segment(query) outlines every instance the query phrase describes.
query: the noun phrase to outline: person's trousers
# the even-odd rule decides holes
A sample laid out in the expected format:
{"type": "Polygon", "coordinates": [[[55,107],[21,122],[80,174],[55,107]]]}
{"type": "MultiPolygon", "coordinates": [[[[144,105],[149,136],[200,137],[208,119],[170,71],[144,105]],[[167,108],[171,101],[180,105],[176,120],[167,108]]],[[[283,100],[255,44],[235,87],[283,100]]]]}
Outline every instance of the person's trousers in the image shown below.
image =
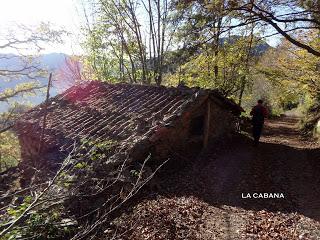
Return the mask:
{"type": "Polygon", "coordinates": [[[253,135],[254,141],[256,144],[259,143],[260,137],[262,132],[263,126],[263,124],[253,124],[253,135]]]}

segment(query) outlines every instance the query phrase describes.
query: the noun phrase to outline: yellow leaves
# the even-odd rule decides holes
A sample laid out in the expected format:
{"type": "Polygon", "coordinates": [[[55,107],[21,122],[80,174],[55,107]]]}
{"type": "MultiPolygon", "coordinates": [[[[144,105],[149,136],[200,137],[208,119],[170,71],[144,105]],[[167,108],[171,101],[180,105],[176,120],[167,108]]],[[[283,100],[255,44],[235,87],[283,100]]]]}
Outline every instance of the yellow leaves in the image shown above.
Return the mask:
{"type": "MultiPolygon", "coordinates": [[[[264,56],[265,60],[264,63],[266,66],[261,67],[268,73],[272,73],[267,75],[268,78],[273,81],[276,79],[277,82],[281,83],[281,88],[289,94],[293,94],[294,91],[297,94],[313,94],[311,95],[319,94],[320,88],[320,71],[318,70],[318,66],[320,63],[320,58],[313,55],[309,53],[305,50],[298,48],[287,41],[283,41],[279,47],[271,52],[271,54],[264,56]]],[[[308,39],[308,44],[313,44],[313,46],[319,46],[320,41],[316,36],[311,33],[308,39]]]]}
{"type": "Polygon", "coordinates": [[[17,165],[17,164],[20,159],[20,153],[19,142],[17,137],[13,132],[7,131],[8,132],[1,133],[0,136],[0,171],[2,171],[9,167],[17,165]]]}
{"type": "Polygon", "coordinates": [[[183,81],[187,86],[192,87],[213,88],[217,88],[231,96],[238,89],[240,89],[243,84],[243,78],[246,82],[250,81],[250,72],[248,73],[249,69],[255,60],[251,59],[247,62],[246,60],[248,52],[245,47],[243,39],[240,38],[233,43],[226,43],[220,47],[218,52],[211,48],[203,49],[202,53],[194,55],[192,59],[180,67],[180,69],[175,74],[167,76],[167,81],[171,86],[175,82],[183,81]]]}

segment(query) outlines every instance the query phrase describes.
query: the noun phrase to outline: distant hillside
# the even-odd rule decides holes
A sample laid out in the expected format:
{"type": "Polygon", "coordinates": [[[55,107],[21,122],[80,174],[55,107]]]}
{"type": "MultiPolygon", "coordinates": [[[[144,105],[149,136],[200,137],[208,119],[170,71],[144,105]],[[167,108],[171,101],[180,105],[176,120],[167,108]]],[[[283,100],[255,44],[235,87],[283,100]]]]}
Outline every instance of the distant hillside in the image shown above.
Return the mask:
{"type": "Polygon", "coordinates": [[[47,66],[50,69],[54,70],[58,68],[64,63],[65,59],[68,55],[67,55],[63,53],[49,53],[51,54],[47,54],[40,56],[40,62],[41,62],[43,66],[47,66]]]}
{"type": "MultiPolygon", "coordinates": [[[[62,53],[52,53],[48,54],[44,54],[37,57],[33,57],[34,64],[39,65],[44,68],[50,69],[54,70],[60,67],[63,63],[64,62],[67,55],[62,53]]],[[[22,65],[23,65],[24,62],[22,60],[20,56],[13,54],[1,54],[0,52],[0,68],[13,69],[15,69],[22,65]]]]}
{"type": "MultiPolygon", "coordinates": [[[[256,46],[252,49],[252,55],[255,56],[260,56],[264,54],[269,48],[272,48],[268,43],[262,40],[260,40],[256,46]]],[[[235,35],[228,38],[221,38],[220,40],[220,44],[223,45],[227,43],[232,44],[238,40],[245,38],[242,36],[235,35]]]]}
{"type": "MultiPolygon", "coordinates": [[[[55,72],[58,68],[62,66],[64,62],[67,55],[62,53],[52,53],[48,54],[45,54],[33,59],[33,65],[35,65],[42,69],[46,69],[49,72],[55,72]]],[[[0,69],[16,70],[20,68],[25,65],[23,61],[18,55],[12,54],[0,54],[0,69]]],[[[41,103],[44,99],[45,95],[44,96],[44,91],[38,91],[36,96],[32,96],[25,98],[18,97],[13,100],[18,101],[23,104],[28,103],[37,104],[41,103]]],[[[32,80],[26,78],[14,79],[10,81],[5,81],[5,79],[0,77],[0,92],[6,89],[15,87],[17,83],[28,82],[32,80]]],[[[41,85],[46,86],[48,79],[46,77],[37,79],[41,85]]],[[[0,103],[0,112],[4,111],[8,109],[8,103],[0,103]]],[[[57,91],[54,85],[51,91],[51,95],[56,95],[57,91]]]]}

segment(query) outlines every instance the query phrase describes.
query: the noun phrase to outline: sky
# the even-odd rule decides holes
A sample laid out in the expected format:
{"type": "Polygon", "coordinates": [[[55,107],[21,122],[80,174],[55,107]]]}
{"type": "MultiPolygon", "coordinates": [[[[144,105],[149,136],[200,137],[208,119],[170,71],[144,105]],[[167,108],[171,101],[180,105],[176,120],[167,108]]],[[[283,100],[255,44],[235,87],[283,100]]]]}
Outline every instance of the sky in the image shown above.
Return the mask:
{"type": "Polygon", "coordinates": [[[71,33],[65,40],[65,43],[61,45],[48,46],[45,50],[45,52],[61,52],[69,54],[76,54],[82,51],[79,45],[80,27],[80,18],[78,13],[79,7],[79,0],[0,0],[0,27],[2,30],[10,27],[16,24],[35,25],[39,24],[41,22],[50,22],[53,26],[64,29],[71,33]]]}

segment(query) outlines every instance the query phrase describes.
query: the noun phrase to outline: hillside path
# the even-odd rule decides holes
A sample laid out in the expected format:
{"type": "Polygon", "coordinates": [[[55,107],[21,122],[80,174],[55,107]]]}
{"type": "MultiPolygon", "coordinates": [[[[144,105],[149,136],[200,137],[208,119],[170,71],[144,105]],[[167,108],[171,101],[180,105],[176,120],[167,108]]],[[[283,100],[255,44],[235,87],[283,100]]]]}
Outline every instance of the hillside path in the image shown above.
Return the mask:
{"type": "Polygon", "coordinates": [[[190,166],[176,174],[169,175],[161,184],[162,189],[159,193],[152,195],[135,206],[129,211],[115,221],[113,227],[119,232],[123,232],[122,239],[209,239],[213,240],[262,239],[320,239],[320,147],[315,142],[303,139],[297,130],[298,118],[290,117],[284,117],[280,119],[267,121],[259,147],[253,147],[251,139],[242,135],[234,137],[232,141],[227,144],[214,144],[190,166]],[[254,198],[253,193],[274,193],[283,194],[284,198],[254,198]],[[247,197],[249,193],[251,198],[247,197]]]}

